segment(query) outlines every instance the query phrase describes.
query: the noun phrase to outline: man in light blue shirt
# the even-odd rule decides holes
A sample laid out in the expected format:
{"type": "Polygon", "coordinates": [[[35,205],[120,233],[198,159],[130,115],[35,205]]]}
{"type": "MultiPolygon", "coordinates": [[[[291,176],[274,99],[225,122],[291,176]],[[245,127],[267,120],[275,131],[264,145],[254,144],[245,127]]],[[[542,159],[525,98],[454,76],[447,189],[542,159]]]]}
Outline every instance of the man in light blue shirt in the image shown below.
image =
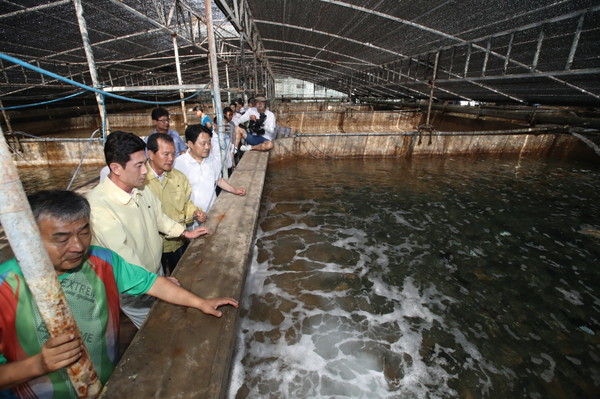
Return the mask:
{"type": "Polygon", "coordinates": [[[180,155],[186,151],[187,147],[185,143],[181,138],[178,132],[169,129],[171,121],[169,113],[166,109],[162,108],[156,108],[152,110],[151,116],[153,124],[155,128],[151,134],[160,133],[169,135],[173,138],[175,146],[175,155],[176,157],[180,155]]]}
{"type": "Polygon", "coordinates": [[[200,120],[200,124],[212,130],[213,129],[212,122],[210,117],[204,113],[204,109],[201,105],[197,105],[192,109],[195,114],[200,120]]]}

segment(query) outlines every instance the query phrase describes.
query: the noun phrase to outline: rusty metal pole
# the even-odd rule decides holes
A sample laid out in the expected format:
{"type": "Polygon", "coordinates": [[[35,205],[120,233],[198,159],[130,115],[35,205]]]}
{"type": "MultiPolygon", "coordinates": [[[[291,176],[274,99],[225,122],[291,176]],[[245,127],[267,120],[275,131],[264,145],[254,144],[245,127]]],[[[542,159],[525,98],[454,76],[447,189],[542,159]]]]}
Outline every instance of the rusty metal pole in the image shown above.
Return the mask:
{"type": "Polygon", "coordinates": [[[215,42],[213,25],[211,0],[205,0],[205,8],[208,40],[209,46],[209,58],[208,58],[212,82],[214,106],[217,120],[217,130],[219,142],[222,166],[222,172],[223,178],[228,178],[228,171],[226,159],[228,149],[226,144],[224,132],[223,117],[221,102],[219,78],[217,62],[216,46],[215,42]]]}
{"type": "MultiPolygon", "coordinates": [[[[43,320],[51,337],[67,334],[72,334],[81,341],[81,335],[66,300],[54,268],[45,250],[38,227],[35,221],[1,127],[0,129],[0,166],[4,172],[0,174],[0,222],[4,229],[14,254],[18,261],[28,286],[34,297],[43,320]]],[[[99,394],[102,387],[88,352],[84,345],[83,354],[77,362],[67,368],[67,373],[75,390],[80,398],[96,398],[99,394]]]]}
{"type": "Polygon", "coordinates": [[[426,120],[426,125],[429,129],[430,125],[430,116],[432,105],[434,90],[435,86],[435,82],[437,75],[438,66],[440,54],[439,50],[436,54],[434,64],[432,75],[432,78],[430,82],[430,88],[428,108],[426,120]]]}

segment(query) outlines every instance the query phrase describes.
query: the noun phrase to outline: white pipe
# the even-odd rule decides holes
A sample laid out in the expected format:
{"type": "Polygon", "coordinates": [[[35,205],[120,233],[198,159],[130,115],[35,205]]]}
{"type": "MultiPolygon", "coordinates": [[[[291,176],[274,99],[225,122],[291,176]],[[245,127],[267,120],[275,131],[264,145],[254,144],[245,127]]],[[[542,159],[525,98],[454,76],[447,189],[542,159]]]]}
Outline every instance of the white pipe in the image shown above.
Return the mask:
{"type": "Polygon", "coordinates": [[[226,147],[223,122],[223,115],[221,101],[219,79],[217,61],[216,46],[214,36],[212,13],[212,8],[211,0],[205,0],[206,19],[209,48],[209,63],[211,74],[212,84],[214,96],[214,105],[217,121],[218,130],[217,131],[222,163],[222,172],[223,178],[228,178],[228,171],[226,158],[228,149],[226,147]]]}
{"type": "MultiPolygon", "coordinates": [[[[86,22],[83,15],[83,8],[80,0],[73,0],[74,4],[86,57],[88,62],[88,66],[94,88],[101,90],[100,83],[96,67],[92,48],[88,33],[86,22]]],[[[102,95],[98,93],[95,93],[97,103],[103,128],[103,137],[106,138],[106,136],[110,130],[109,123],[107,118],[106,109],[103,100],[102,95]]]]}
{"type": "MultiPolygon", "coordinates": [[[[42,318],[51,337],[67,334],[73,334],[77,340],[82,340],[80,333],[61,287],[55,270],[44,247],[37,224],[34,219],[5,138],[0,127],[0,166],[3,171],[0,175],[0,223],[1,223],[30,290],[36,302],[42,318]]],[[[99,394],[102,387],[86,347],[84,345],[81,358],[66,369],[75,390],[80,398],[96,398],[99,394]]]]}
{"type": "MultiPolygon", "coordinates": [[[[175,62],[178,81],[178,83],[181,87],[183,85],[181,69],[179,58],[178,46],[177,41],[177,35],[173,32],[172,36],[174,51],[175,62]]],[[[183,118],[184,126],[188,126],[187,119],[187,114],[184,98],[184,94],[183,90],[179,90],[181,100],[182,98],[181,105],[183,118]]]]}

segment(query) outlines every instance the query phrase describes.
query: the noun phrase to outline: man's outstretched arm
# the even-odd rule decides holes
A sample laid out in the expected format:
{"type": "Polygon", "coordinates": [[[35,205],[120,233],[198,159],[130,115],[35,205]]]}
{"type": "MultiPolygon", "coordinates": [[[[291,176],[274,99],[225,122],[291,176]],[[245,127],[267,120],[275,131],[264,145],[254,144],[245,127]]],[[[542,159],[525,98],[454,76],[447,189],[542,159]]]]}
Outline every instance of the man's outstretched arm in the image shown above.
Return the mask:
{"type": "Polygon", "coordinates": [[[168,280],[167,278],[159,276],[146,294],[154,296],[170,303],[196,308],[204,313],[218,317],[222,317],[222,312],[216,309],[221,306],[230,305],[238,308],[238,301],[232,298],[224,297],[226,298],[205,299],[198,296],[168,280]]]}

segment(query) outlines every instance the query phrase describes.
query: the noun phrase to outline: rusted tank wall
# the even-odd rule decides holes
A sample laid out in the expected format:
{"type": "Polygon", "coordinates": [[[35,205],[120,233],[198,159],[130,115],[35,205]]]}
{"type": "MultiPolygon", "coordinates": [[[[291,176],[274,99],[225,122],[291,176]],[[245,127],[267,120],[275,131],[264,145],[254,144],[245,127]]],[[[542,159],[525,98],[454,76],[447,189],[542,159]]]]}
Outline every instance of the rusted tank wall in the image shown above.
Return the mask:
{"type": "MultiPolygon", "coordinates": [[[[510,131],[524,128],[523,124],[516,125],[506,121],[489,120],[482,118],[463,118],[435,113],[432,121],[436,132],[479,131],[481,135],[450,135],[434,134],[430,145],[427,134],[422,135],[420,143],[415,133],[423,122],[423,114],[419,109],[403,110],[374,111],[370,105],[343,103],[281,103],[273,105],[272,111],[276,113],[278,125],[290,128],[293,134],[333,134],[327,137],[312,137],[306,136],[296,139],[279,139],[270,159],[275,161],[297,156],[337,157],[397,157],[496,154],[506,153],[548,154],[559,157],[598,157],[577,138],[554,135],[492,135],[484,134],[492,130],[510,131]],[[369,137],[351,134],[361,134],[370,133],[369,137]]],[[[12,156],[19,167],[36,166],[69,166],[78,164],[87,146],[87,140],[58,142],[21,139],[22,151],[12,156]]],[[[124,129],[145,137],[152,127],[149,110],[109,115],[109,120],[113,130],[124,129]]],[[[104,165],[104,159],[101,140],[93,142],[84,160],[85,165],[104,165]]],[[[183,134],[184,127],[180,109],[171,108],[174,123],[172,127],[183,134]]],[[[73,126],[91,126],[85,116],[69,122],[73,126]]],[[[198,118],[189,116],[188,123],[198,123],[198,118]]]]}
{"type": "MultiPolygon", "coordinates": [[[[89,137],[94,130],[101,129],[102,125],[101,118],[97,115],[81,115],[81,116],[57,119],[30,119],[14,123],[12,127],[15,131],[21,131],[38,136],[49,137],[47,136],[59,137],[72,136],[68,133],[75,130],[85,130],[90,132],[85,134],[89,137]]],[[[108,114],[108,121],[112,130],[123,130],[130,131],[131,128],[138,129],[144,129],[148,132],[152,130],[153,126],[151,118],[151,108],[143,111],[134,111],[108,114]]],[[[180,107],[167,107],[174,122],[174,126],[183,126],[183,117],[180,107]]],[[[194,124],[195,117],[191,112],[188,116],[188,121],[194,124]]]]}
{"type": "Polygon", "coordinates": [[[290,127],[292,132],[311,133],[338,133],[361,132],[400,132],[414,129],[418,124],[422,114],[417,111],[368,111],[347,107],[345,109],[316,111],[292,111],[284,112],[279,110],[276,115],[278,125],[290,127]]]}
{"type": "Polygon", "coordinates": [[[417,134],[406,133],[391,135],[353,135],[303,136],[276,140],[275,148],[271,151],[270,162],[277,162],[295,158],[349,158],[400,157],[405,158],[416,157],[469,156],[485,154],[530,154],[541,156],[598,160],[598,156],[589,147],[573,136],[555,134],[525,135],[455,135],[453,136],[432,134],[430,145],[428,135],[422,135],[420,142],[417,134]]]}
{"type": "MultiPolygon", "coordinates": [[[[42,141],[30,139],[22,139],[20,142],[22,151],[13,151],[13,159],[18,167],[59,166],[65,166],[78,165],[88,145],[89,141],[42,141]]],[[[83,164],[88,165],[103,165],[105,162],[103,150],[103,144],[101,139],[95,139],[89,144],[89,148],[84,159],[83,164]]],[[[16,149],[14,144],[11,148],[16,149]]]]}

